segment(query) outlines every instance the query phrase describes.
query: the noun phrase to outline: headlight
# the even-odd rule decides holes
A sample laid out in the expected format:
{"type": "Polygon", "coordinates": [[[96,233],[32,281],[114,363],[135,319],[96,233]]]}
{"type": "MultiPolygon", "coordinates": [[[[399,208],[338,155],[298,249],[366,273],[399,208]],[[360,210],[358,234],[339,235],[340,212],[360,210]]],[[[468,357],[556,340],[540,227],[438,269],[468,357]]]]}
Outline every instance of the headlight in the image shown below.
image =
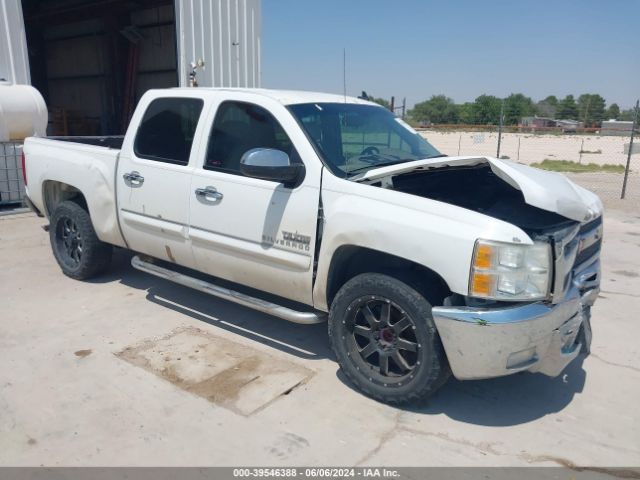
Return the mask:
{"type": "Polygon", "coordinates": [[[532,245],[526,245],[496,242],[484,240],[477,240],[475,245],[470,277],[469,290],[469,296],[498,300],[515,301],[544,299],[548,296],[551,273],[551,251],[549,243],[536,242],[532,245]]]}

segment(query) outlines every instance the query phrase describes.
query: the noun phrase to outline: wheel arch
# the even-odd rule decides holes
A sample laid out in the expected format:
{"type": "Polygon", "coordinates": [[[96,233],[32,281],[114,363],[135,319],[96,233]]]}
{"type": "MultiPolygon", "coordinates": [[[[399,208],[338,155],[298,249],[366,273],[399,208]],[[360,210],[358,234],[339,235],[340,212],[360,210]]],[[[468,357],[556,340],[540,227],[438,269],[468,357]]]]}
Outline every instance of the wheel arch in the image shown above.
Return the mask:
{"type": "Polygon", "coordinates": [[[45,180],[42,184],[42,203],[45,216],[50,219],[56,207],[64,201],[71,201],[77,204],[88,213],[97,235],[101,241],[122,247],[127,247],[118,222],[114,195],[100,195],[95,192],[86,192],[72,184],[57,180],[45,180]]]}
{"type": "Polygon", "coordinates": [[[65,201],[73,201],[90,213],[87,201],[85,196],[80,189],[72,185],[63,182],[52,180],[47,180],[43,182],[42,193],[43,202],[46,216],[50,218],[53,212],[58,205],[65,201]]]}
{"type": "Polygon", "coordinates": [[[343,245],[334,252],[329,266],[326,287],[326,293],[327,305],[330,306],[339,289],[349,280],[360,274],[367,273],[379,273],[388,275],[406,283],[420,293],[433,305],[441,305],[444,298],[451,294],[451,290],[445,280],[435,271],[425,266],[398,256],[365,247],[353,245],[343,245]]]}

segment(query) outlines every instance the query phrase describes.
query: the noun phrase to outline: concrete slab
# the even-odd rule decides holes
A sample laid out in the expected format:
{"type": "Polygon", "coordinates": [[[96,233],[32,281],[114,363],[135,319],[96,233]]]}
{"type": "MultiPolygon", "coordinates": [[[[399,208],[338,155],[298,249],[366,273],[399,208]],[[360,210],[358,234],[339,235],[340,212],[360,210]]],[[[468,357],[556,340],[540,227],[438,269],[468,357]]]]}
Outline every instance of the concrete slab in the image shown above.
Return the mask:
{"type": "Polygon", "coordinates": [[[77,282],[62,275],[51,254],[42,219],[26,214],[0,217],[0,465],[95,466],[126,465],[381,465],[549,465],[636,466],[640,464],[640,415],[636,399],[640,397],[640,321],[640,278],[622,272],[640,272],[640,217],[610,210],[606,216],[603,257],[604,289],[593,311],[593,355],[572,363],[560,378],[523,374],[492,380],[468,382],[449,381],[424,407],[399,409],[380,404],[358,394],[339,371],[328,345],[325,325],[305,326],[290,324],[132,270],[129,253],[118,251],[110,273],[92,282],[77,282]],[[226,371],[236,385],[262,374],[265,384],[251,382],[253,393],[241,389],[229,400],[208,397],[188,388],[217,377],[226,371]],[[254,356],[282,366],[286,375],[280,377],[277,369],[240,368],[237,376],[232,369],[254,356]],[[201,338],[228,352],[244,351],[230,360],[210,362],[201,338]],[[187,387],[166,380],[161,373],[166,356],[187,387]],[[310,372],[314,374],[286,395],[280,394],[299,378],[289,372],[310,372]],[[117,356],[128,348],[139,349],[132,362],[117,356]],[[187,368],[178,363],[192,355],[187,368]],[[153,368],[140,368],[146,360],[153,368]]]}
{"type": "MultiPolygon", "coordinates": [[[[179,329],[160,339],[149,339],[134,347],[128,347],[115,355],[120,358],[144,369],[188,391],[243,415],[248,416],[288,393],[312,377],[312,371],[295,363],[276,358],[263,352],[191,327],[179,329]]],[[[74,354],[81,356],[90,351],[81,351],[74,354]]]]}

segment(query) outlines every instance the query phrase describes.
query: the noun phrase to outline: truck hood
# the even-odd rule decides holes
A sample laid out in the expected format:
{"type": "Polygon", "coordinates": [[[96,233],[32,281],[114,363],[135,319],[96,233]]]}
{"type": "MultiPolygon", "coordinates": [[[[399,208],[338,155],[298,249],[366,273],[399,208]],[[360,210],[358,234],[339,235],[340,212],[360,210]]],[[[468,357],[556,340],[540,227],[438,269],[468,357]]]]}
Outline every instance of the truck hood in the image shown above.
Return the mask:
{"type": "Polygon", "coordinates": [[[419,160],[372,169],[363,174],[352,178],[353,182],[372,183],[410,172],[448,167],[469,166],[487,163],[495,175],[514,188],[521,191],[527,204],[581,222],[587,222],[602,214],[602,204],[597,195],[577,185],[561,174],[531,167],[514,162],[490,157],[466,156],[455,156],[419,160]]]}

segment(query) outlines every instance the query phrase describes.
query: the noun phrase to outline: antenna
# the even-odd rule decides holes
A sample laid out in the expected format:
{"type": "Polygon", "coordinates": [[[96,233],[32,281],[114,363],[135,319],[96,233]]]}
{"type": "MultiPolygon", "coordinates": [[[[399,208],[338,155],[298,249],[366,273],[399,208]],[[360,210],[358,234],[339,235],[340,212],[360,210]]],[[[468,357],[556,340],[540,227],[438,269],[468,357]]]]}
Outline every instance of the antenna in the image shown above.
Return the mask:
{"type": "Polygon", "coordinates": [[[343,48],[343,87],[344,101],[346,104],[346,48],[343,48]]]}

